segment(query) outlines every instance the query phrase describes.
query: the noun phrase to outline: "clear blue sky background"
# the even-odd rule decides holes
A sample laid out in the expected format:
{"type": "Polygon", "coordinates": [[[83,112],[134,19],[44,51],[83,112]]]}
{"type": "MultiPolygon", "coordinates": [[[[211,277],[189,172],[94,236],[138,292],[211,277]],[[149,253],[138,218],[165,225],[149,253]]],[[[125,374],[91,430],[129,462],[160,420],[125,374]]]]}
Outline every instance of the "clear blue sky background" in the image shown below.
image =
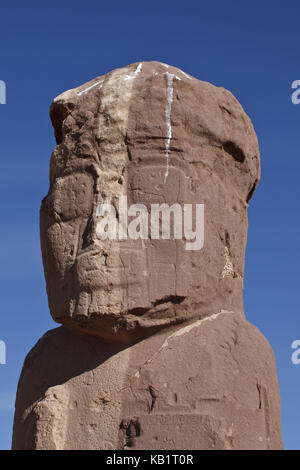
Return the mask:
{"type": "Polygon", "coordinates": [[[249,232],[246,261],[245,310],[248,319],[260,328],[271,343],[276,355],[281,393],[283,434],[286,448],[300,449],[299,414],[300,367],[291,363],[291,342],[300,338],[299,319],[299,243],[300,107],[291,103],[291,82],[299,78],[300,1],[242,1],[238,0],[218,1],[130,1],[14,1],[0,3],[0,79],[7,82],[7,105],[0,105],[0,149],[1,161],[0,184],[1,221],[0,244],[1,255],[0,274],[1,302],[0,337],[7,345],[7,365],[0,365],[0,448],[10,448],[14,401],[17,382],[25,356],[44,332],[56,326],[49,316],[39,244],[39,202],[47,192],[49,158],[55,143],[48,115],[48,109],[52,99],[61,92],[81,84],[116,67],[143,60],[159,60],[178,67],[198,78],[229,89],[240,101],[251,118],[259,138],[262,161],[262,180],[249,209],[249,232]]]}

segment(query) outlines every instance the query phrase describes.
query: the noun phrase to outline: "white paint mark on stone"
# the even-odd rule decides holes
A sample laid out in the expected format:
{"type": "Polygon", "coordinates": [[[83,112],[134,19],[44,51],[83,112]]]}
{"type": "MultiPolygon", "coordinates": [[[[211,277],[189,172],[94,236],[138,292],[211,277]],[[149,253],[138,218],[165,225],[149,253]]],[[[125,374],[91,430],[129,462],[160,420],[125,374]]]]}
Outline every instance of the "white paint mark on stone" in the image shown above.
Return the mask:
{"type": "Polygon", "coordinates": [[[137,68],[134,73],[136,75],[137,75],[141,72],[143,64],[142,62],[140,63],[139,64],[137,68]]]}
{"type": "Polygon", "coordinates": [[[78,96],[82,96],[81,95],[86,93],[92,89],[93,88],[100,84],[100,87],[98,88],[101,88],[103,84],[103,80],[100,80],[89,87],[77,93],[78,96]]]}
{"type": "Polygon", "coordinates": [[[166,72],[167,82],[167,97],[165,114],[166,118],[167,135],[165,147],[166,163],[166,169],[164,177],[164,182],[166,182],[168,176],[169,170],[169,158],[170,144],[172,136],[171,113],[173,98],[173,82],[174,74],[170,74],[169,72],[166,72]]]}
{"type": "MultiPolygon", "coordinates": [[[[181,80],[181,78],[174,74],[173,75],[176,80],[182,81],[181,80]]],[[[155,72],[154,75],[154,76],[161,75],[159,72],[155,72]]],[[[170,72],[163,72],[165,73],[161,73],[164,75],[168,74],[170,72]]]]}
{"type": "Polygon", "coordinates": [[[221,311],[215,314],[213,314],[197,321],[178,330],[168,337],[164,342],[161,348],[162,349],[168,346],[168,341],[172,338],[180,336],[190,332],[193,328],[197,327],[204,323],[208,321],[213,321],[218,318],[221,314],[228,313],[234,313],[233,311],[229,311],[225,310],[222,309],[221,311]]]}
{"type": "Polygon", "coordinates": [[[155,354],[151,358],[146,361],[144,365],[146,365],[150,364],[153,360],[163,349],[167,348],[169,344],[168,343],[171,338],[177,337],[189,332],[194,328],[199,326],[208,321],[213,321],[217,319],[221,314],[228,314],[232,313],[232,314],[236,313],[233,311],[229,311],[221,308],[220,312],[196,321],[191,324],[184,327],[176,331],[165,339],[164,343],[162,345],[155,354]]]}
{"type": "Polygon", "coordinates": [[[193,78],[184,72],[185,71],[180,70],[181,73],[187,78],[191,80],[193,78]]]}
{"type": "Polygon", "coordinates": [[[143,64],[142,62],[137,66],[136,70],[135,70],[133,75],[127,75],[125,76],[125,80],[131,80],[133,79],[140,73],[142,69],[143,64]]]}

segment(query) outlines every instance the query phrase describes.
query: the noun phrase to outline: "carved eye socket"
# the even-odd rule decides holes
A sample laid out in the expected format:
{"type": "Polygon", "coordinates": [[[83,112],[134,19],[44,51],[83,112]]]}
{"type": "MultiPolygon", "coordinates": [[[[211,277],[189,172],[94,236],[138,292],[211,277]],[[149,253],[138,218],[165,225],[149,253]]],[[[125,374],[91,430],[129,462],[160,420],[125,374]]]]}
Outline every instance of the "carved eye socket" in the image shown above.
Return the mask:
{"type": "Polygon", "coordinates": [[[81,217],[89,217],[92,211],[93,193],[93,179],[91,175],[77,173],[69,176],[58,178],[55,183],[52,198],[54,211],[59,215],[62,221],[66,221],[81,217]]]}
{"type": "Polygon", "coordinates": [[[243,151],[233,142],[232,141],[228,141],[223,144],[223,146],[224,150],[230,155],[234,158],[235,161],[242,163],[245,161],[245,155],[243,151]]]}

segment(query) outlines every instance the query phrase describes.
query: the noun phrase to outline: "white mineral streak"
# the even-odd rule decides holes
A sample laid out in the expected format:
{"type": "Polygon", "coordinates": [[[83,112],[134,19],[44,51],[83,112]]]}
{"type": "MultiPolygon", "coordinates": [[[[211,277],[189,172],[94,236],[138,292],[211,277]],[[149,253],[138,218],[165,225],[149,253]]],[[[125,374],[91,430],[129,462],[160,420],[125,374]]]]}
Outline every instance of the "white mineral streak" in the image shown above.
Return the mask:
{"type": "Polygon", "coordinates": [[[166,115],[166,119],[167,135],[165,147],[166,163],[166,171],[164,177],[164,182],[166,182],[168,176],[169,170],[169,158],[170,144],[172,136],[171,116],[171,112],[173,97],[173,82],[174,74],[170,74],[169,72],[166,72],[167,82],[167,97],[165,115],[166,115]]]}
{"type": "MultiPolygon", "coordinates": [[[[173,75],[176,80],[182,81],[181,80],[181,78],[174,74],[173,75]]],[[[155,71],[154,76],[161,75],[161,73],[157,72],[156,73],[155,71]]],[[[163,72],[162,75],[165,75],[169,72],[163,72]]]]}
{"type": "Polygon", "coordinates": [[[77,93],[78,96],[80,96],[86,93],[92,89],[93,88],[100,84],[100,87],[98,88],[101,88],[103,84],[103,80],[100,80],[89,87],[77,93]]]}
{"type": "Polygon", "coordinates": [[[135,78],[136,78],[136,76],[140,73],[142,69],[143,64],[141,61],[137,67],[133,74],[134,75],[127,75],[125,76],[125,80],[131,80],[135,78]]]}
{"type": "MultiPolygon", "coordinates": [[[[190,332],[191,330],[204,324],[204,323],[214,321],[219,318],[222,314],[227,314],[234,313],[236,312],[226,310],[222,308],[219,312],[211,315],[199,320],[197,320],[191,324],[188,325],[179,329],[166,338],[163,344],[153,356],[145,362],[145,365],[151,363],[153,360],[161,351],[169,346],[169,341],[173,338],[183,335],[190,332]]],[[[138,370],[134,375],[135,377],[139,377],[140,375],[140,371],[138,370]]]]}
{"type": "Polygon", "coordinates": [[[143,62],[139,63],[138,67],[137,68],[134,73],[136,75],[137,75],[141,72],[143,64],[141,63],[143,62]]]}
{"type": "Polygon", "coordinates": [[[221,314],[230,313],[235,313],[232,311],[230,311],[222,309],[220,312],[213,314],[202,319],[196,321],[182,328],[181,328],[169,336],[164,342],[160,349],[162,349],[168,346],[168,343],[171,338],[177,337],[185,334],[190,332],[190,331],[196,327],[198,327],[204,323],[208,321],[210,322],[216,320],[221,314]]]}
{"type": "Polygon", "coordinates": [[[185,71],[180,70],[181,73],[187,78],[191,80],[193,78],[184,72],[185,71]]]}

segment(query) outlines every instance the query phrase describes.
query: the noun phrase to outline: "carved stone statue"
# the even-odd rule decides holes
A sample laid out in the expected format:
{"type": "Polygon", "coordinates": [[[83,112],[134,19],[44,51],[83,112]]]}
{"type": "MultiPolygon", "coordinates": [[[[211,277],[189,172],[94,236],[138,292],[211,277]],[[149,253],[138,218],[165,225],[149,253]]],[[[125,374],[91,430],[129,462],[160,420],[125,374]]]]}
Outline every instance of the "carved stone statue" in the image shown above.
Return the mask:
{"type": "Polygon", "coordinates": [[[23,449],[282,449],[280,422],[280,401],[274,357],[270,345],[257,329],[246,321],[243,311],[243,285],[248,203],[259,181],[260,167],[258,142],[250,120],[231,92],[193,78],[177,68],[156,62],[144,62],[117,69],[86,84],[63,93],[54,100],[50,112],[57,143],[50,162],[50,189],[41,206],[41,242],[50,312],[55,321],[64,325],[47,333],[26,357],[18,388],[12,448],[23,449]]]}

